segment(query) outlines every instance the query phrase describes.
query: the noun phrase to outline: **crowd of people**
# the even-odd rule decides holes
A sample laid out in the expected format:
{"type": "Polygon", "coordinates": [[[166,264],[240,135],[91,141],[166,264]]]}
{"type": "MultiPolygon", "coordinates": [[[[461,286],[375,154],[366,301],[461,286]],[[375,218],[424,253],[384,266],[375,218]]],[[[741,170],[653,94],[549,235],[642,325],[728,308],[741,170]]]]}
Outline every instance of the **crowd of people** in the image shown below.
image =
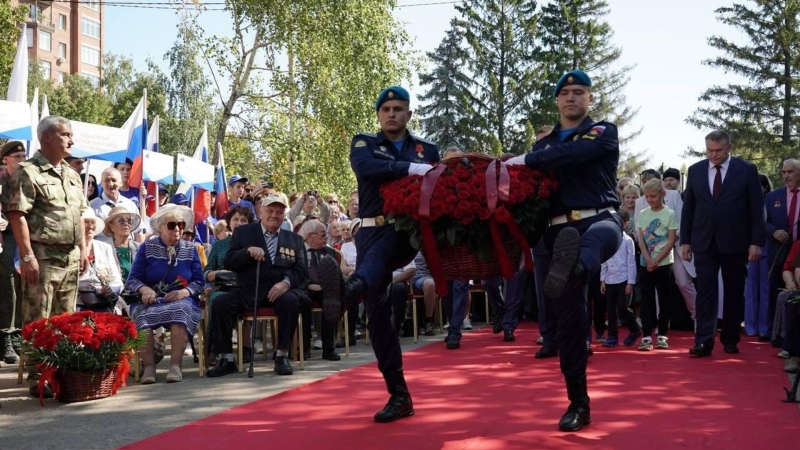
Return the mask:
{"type": "MultiPolygon", "coordinates": [[[[237,174],[228,179],[226,215],[196,222],[187,197],[160,185],[152,198],[128,184],[132,164],[129,160],[104,170],[99,180],[82,172],[85,160],[71,156],[71,125],[65,117],[49,116],[38,124],[39,150],[27,161],[24,144],[11,140],[0,151],[3,250],[0,254],[0,349],[5,363],[18,364],[20,352],[11,336],[24,324],[59,313],[85,309],[127,314],[148,337],[142,355],[144,384],[156,383],[156,365],[163,356],[167,332],[171,350],[167,383],[181,382],[184,351],[191,346],[201,318],[200,297],[207,296],[209,354],[213,355],[209,377],[228,376],[265,349],[262,331],[253,326],[234,338],[238,320],[254,303],[273,308],[280,324],[273,349],[274,373],[292,375],[293,337],[302,315],[305,359],[320,349],[323,360],[340,361],[337,348],[355,344],[365,323],[391,399],[374,419],[387,423],[415,413],[403,372],[399,338],[406,335],[407,301],[412,292],[422,299],[420,334],[435,336],[436,286],[425,259],[384,216],[379,187],[388,180],[427,173],[437,160],[462,156],[456,145],[440,153],[437,145],[408,133],[409,93],[396,85],[380,93],[375,106],[381,132],[356,134],[351,144],[351,163],[359,185],[346,200],[311,189],[286,196],[270,183],[255,183],[237,174]],[[335,338],[346,310],[349,334],[335,338]],[[159,204],[154,213],[141,215],[146,199],[159,204]],[[242,362],[233,353],[233,342],[242,342],[242,362]],[[217,287],[232,276],[236,279],[224,289],[217,287]]],[[[560,356],[570,404],[558,427],[575,432],[591,421],[585,368],[593,346],[618,347],[620,326],[628,329],[621,344],[647,351],[669,348],[669,331],[681,311],[687,311],[696,337],[691,356],[711,356],[719,318],[723,321],[720,339],[726,353],[737,353],[742,320],[746,334],[778,346],[789,373],[800,370],[800,331],[796,313],[800,279],[800,242],[798,236],[800,161],[788,158],[781,167],[785,186],[777,189],[749,163],[731,156],[731,138],[719,130],[706,136],[707,159],[693,165],[685,175],[674,169],[645,171],[638,180],[617,177],[618,141],[614,124],[592,121],[587,112],[592,100],[590,77],[578,70],[563,76],[554,91],[562,118],[556,126],[540,128],[532,153],[506,158],[504,162],[555,171],[561,187],[552,202],[550,224],[542,238],[532,243],[534,273],[519,269],[513,278],[449,282],[445,305],[446,349],[460,349],[463,329],[471,329],[470,284],[479,284],[492,306],[485,319],[506,343],[515,341],[515,331],[523,314],[539,320],[538,359],[560,356]]],[[[26,363],[31,395],[39,397],[36,365],[26,363]]]]}

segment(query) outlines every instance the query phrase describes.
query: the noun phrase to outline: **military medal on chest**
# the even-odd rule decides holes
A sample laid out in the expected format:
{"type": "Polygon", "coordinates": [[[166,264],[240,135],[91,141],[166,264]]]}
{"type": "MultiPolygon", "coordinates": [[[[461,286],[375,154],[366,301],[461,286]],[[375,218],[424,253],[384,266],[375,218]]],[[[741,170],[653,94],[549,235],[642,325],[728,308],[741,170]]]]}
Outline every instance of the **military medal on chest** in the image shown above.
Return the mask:
{"type": "Polygon", "coordinates": [[[421,144],[416,144],[416,148],[415,149],[419,158],[423,158],[424,157],[424,153],[423,148],[421,144]]]}

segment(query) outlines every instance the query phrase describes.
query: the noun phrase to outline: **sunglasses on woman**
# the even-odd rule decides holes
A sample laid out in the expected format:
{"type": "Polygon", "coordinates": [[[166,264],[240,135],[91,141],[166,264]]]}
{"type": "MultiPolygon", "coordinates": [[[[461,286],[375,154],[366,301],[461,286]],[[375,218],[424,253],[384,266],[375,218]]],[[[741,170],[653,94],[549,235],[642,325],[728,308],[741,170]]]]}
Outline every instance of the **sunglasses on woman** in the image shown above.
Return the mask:
{"type": "Polygon", "coordinates": [[[132,225],[133,221],[132,218],[128,217],[119,217],[115,219],[115,223],[119,225],[132,225]]]}
{"type": "Polygon", "coordinates": [[[173,231],[174,231],[177,226],[180,231],[184,230],[186,226],[186,222],[180,221],[182,222],[167,222],[167,226],[168,230],[173,231]]]}

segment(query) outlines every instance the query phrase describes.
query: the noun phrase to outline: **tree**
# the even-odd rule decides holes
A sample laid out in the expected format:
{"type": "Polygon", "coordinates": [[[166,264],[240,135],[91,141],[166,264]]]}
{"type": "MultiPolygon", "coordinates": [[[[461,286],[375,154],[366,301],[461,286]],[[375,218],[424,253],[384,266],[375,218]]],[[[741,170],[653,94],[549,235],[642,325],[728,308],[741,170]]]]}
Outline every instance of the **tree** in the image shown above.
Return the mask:
{"type": "Polygon", "coordinates": [[[443,151],[448,145],[459,144],[465,148],[474,146],[470,137],[469,118],[466,113],[469,108],[471,78],[462,70],[469,57],[462,47],[462,38],[456,27],[456,22],[452,21],[447,34],[436,50],[427,54],[434,66],[431,71],[419,75],[421,86],[427,86],[427,92],[418,98],[427,104],[416,109],[416,113],[420,118],[420,125],[426,137],[438,143],[443,151]]]}
{"type": "Polygon", "coordinates": [[[0,0],[0,33],[0,92],[4,100],[7,89],[16,53],[17,44],[20,37],[21,30],[18,25],[24,22],[26,14],[27,8],[23,5],[12,6],[10,0],[0,0]]]}
{"type": "Polygon", "coordinates": [[[498,155],[505,152],[520,153],[529,149],[535,136],[528,120],[531,93],[538,92],[537,61],[539,57],[539,50],[535,40],[537,23],[536,4],[534,0],[469,0],[455,7],[461,16],[456,23],[459,31],[467,45],[468,62],[467,67],[474,82],[468,110],[470,117],[469,127],[476,132],[475,148],[469,150],[498,155]]]}
{"type": "MultiPolygon", "coordinates": [[[[746,42],[739,44],[719,36],[709,37],[708,43],[723,54],[715,58],[704,61],[705,65],[738,75],[741,81],[709,88],[698,98],[703,104],[686,121],[698,128],[709,130],[720,129],[730,132],[734,145],[734,153],[756,164],[764,173],[775,173],[782,159],[796,154],[799,104],[795,87],[800,83],[800,26],[800,0],[756,0],[749,5],[737,4],[715,10],[719,21],[736,29],[744,35],[746,42]]],[[[690,149],[687,154],[700,155],[690,149]]]]}
{"type": "Polygon", "coordinates": [[[166,78],[158,66],[151,61],[148,61],[148,72],[135,71],[132,59],[108,53],[103,56],[103,66],[102,87],[105,94],[113,104],[109,125],[120,128],[134,110],[141,98],[146,88],[147,92],[147,112],[150,123],[157,116],[166,119],[168,115],[166,108],[166,96],[165,92],[166,78]]]}

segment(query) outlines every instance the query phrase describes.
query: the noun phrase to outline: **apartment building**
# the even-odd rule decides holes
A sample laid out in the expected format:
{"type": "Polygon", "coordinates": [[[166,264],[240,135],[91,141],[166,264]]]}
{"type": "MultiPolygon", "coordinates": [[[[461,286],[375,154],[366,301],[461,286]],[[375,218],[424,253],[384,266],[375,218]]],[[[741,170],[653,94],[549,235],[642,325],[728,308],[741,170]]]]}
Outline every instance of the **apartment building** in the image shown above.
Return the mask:
{"type": "Polygon", "coordinates": [[[101,73],[102,55],[104,51],[104,5],[98,0],[56,0],[52,1],[34,0],[12,0],[11,4],[21,4],[28,8],[27,19],[27,37],[30,61],[38,64],[42,74],[58,83],[62,82],[65,74],[81,74],[99,87],[101,73]]]}

